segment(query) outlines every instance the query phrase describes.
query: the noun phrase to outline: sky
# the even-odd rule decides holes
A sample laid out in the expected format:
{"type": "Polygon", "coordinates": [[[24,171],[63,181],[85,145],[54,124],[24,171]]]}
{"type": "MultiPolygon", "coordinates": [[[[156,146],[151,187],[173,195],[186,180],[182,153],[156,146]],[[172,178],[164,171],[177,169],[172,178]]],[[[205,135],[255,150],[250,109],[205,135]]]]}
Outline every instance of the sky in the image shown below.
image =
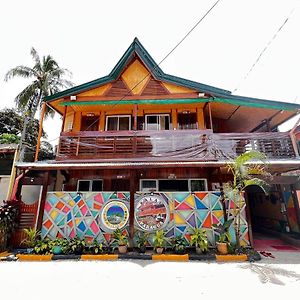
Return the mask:
{"type": "MultiPolygon", "coordinates": [[[[72,81],[77,85],[99,78],[108,74],[134,39],[138,38],[156,62],[161,61],[167,54],[199,20],[217,0],[166,0],[162,1],[120,0],[110,1],[88,0],[54,0],[50,1],[32,0],[11,0],[0,2],[0,36],[1,40],[0,71],[0,109],[7,107],[14,107],[14,97],[30,82],[23,79],[15,79],[4,83],[5,72],[18,65],[33,65],[30,54],[31,47],[35,48],[41,56],[51,54],[61,67],[69,69],[73,74],[72,81]]],[[[239,95],[296,103],[300,103],[300,86],[299,81],[300,59],[300,15],[299,0],[221,0],[211,12],[182,43],[160,66],[166,73],[233,91],[239,95]],[[247,78],[243,79],[259,55],[289,15],[289,20],[271,43],[247,78]]],[[[48,119],[45,123],[45,129],[51,142],[55,144],[59,136],[61,120],[57,115],[54,119],[48,119]]],[[[284,125],[282,130],[288,130],[296,120],[284,125]]]]}

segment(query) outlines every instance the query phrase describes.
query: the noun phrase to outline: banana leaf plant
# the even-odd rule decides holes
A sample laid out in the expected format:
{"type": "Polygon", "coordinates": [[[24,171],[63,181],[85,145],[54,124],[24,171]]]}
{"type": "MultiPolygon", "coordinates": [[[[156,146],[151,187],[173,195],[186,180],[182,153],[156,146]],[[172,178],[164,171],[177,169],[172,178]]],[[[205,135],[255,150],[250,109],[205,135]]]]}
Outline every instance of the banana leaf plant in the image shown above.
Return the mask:
{"type": "Polygon", "coordinates": [[[267,170],[266,155],[258,151],[253,150],[244,153],[235,158],[234,160],[227,164],[228,171],[233,174],[233,181],[228,183],[224,184],[223,189],[225,201],[233,200],[234,204],[234,207],[232,211],[233,214],[236,243],[236,248],[240,250],[240,239],[241,211],[244,205],[244,199],[243,195],[246,188],[250,186],[257,186],[261,188],[266,195],[268,192],[269,184],[265,180],[271,177],[271,175],[267,170]]]}

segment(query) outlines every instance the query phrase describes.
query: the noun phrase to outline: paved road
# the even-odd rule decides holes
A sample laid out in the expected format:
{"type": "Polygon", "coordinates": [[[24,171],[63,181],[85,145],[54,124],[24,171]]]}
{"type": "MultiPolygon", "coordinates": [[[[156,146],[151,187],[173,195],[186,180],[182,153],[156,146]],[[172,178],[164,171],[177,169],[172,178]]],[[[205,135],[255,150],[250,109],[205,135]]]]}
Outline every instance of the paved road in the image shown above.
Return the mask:
{"type": "Polygon", "coordinates": [[[216,299],[221,295],[225,295],[224,299],[248,299],[253,298],[270,300],[277,299],[284,299],[289,296],[298,298],[300,294],[300,253],[289,253],[273,252],[275,259],[269,258],[263,258],[260,262],[252,263],[235,263],[177,262],[128,261],[96,262],[82,261],[78,262],[70,261],[34,262],[0,262],[0,299],[5,299],[4,295],[9,299],[29,299],[33,300],[62,299],[103,299],[103,295],[108,296],[112,299],[206,299],[216,299]]]}

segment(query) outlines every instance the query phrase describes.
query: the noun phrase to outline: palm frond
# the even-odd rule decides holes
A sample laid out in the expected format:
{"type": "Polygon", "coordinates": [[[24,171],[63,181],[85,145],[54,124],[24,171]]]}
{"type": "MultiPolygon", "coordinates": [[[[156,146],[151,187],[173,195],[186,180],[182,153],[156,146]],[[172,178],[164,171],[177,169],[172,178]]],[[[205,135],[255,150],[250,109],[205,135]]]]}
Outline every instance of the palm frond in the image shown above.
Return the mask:
{"type": "Polygon", "coordinates": [[[269,188],[270,187],[269,184],[266,183],[266,181],[258,178],[251,178],[253,179],[244,180],[243,183],[245,189],[247,187],[253,185],[260,187],[263,190],[265,194],[268,194],[269,188]]]}
{"type": "Polygon", "coordinates": [[[236,158],[234,163],[235,163],[238,168],[248,162],[253,160],[258,161],[265,162],[267,158],[265,154],[258,151],[252,150],[247,152],[246,152],[240,155],[236,158]]]}
{"type": "Polygon", "coordinates": [[[35,65],[41,65],[41,61],[39,56],[37,52],[34,47],[32,47],[30,53],[32,57],[35,62],[35,65]]]}
{"type": "Polygon", "coordinates": [[[5,81],[7,81],[15,77],[19,77],[28,78],[33,77],[36,75],[35,71],[31,68],[24,66],[21,65],[14,68],[13,68],[6,73],[5,77],[5,81]]]}
{"type": "Polygon", "coordinates": [[[26,111],[31,102],[32,102],[37,94],[37,90],[38,88],[37,83],[35,80],[33,83],[29,85],[16,96],[15,101],[17,105],[18,109],[19,109],[23,112],[26,111]]]}

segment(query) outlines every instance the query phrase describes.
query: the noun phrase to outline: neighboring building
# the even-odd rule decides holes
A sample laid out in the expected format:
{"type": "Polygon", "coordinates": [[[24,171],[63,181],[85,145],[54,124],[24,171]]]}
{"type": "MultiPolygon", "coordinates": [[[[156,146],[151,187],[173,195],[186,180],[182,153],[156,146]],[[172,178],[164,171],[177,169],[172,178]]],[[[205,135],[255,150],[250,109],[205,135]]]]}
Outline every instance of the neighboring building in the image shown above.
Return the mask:
{"type": "MultiPolygon", "coordinates": [[[[109,75],[53,95],[46,98],[47,104],[63,117],[63,122],[55,161],[27,163],[18,163],[19,170],[29,170],[20,181],[23,186],[34,185],[40,187],[40,201],[36,223],[45,237],[72,237],[76,235],[90,239],[108,239],[111,232],[119,226],[132,234],[134,229],[152,231],[163,227],[169,237],[181,234],[189,241],[190,229],[196,227],[206,228],[210,242],[214,243],[213,223],[223,222],[223,214],[219,190],[223,183],[231,179],[224,167],[229,160],[244,152],[252,149],[264,152],[268,156],[271,173],[278,174],[299,168],[300,163],[299,156],[289,132],[277,132],[277,126],[299,113],[300,105],[283,102],[271,101],[233,95],[229,91],[166,74],[162,71],[136,38],[109,75]]],[[[250,244],[248,227],[245,206],[241,223],[242,245],[250,244]]],[[[251,205],[251,215],[256,215],[258,208],[251,205]]],[[[258,195],[257,190],[249,190],[249,196],[258,195]]],[[[275,188],[278,195],[282,193],[279,183],[275,188]]],[[[253,226],[259,225],[255,216],[252,221],[253,226]]],[[[29,199],[37,201],[39,197],[35,196],[29,199]]],[[[20,188],[18,194],[24,196],[20,188]]],[[[264,201],[259,197],[259,204],[264,201]]]]}
{"type": "Polygon", "coordinates": [[[9,200],[12,189],[12,187],[15,177],[15,163],[18,153],[18,145],[16,144],[0,144],[0,207],[4,200],[9,200]]]}

